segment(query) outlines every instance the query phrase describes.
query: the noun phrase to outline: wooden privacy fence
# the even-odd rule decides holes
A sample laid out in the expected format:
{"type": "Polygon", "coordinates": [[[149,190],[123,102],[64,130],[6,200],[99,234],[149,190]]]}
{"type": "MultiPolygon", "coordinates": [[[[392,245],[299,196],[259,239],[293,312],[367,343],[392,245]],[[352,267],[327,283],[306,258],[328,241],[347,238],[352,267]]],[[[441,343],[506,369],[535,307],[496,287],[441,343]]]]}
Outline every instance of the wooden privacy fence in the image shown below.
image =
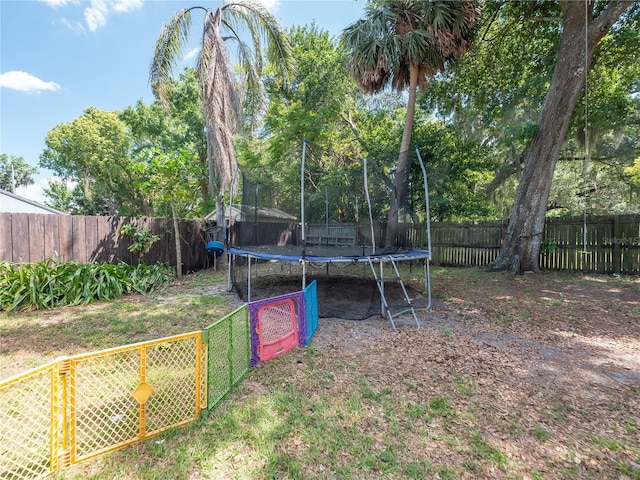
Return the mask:
{"type": "Polygon", "coordinates": [[[252,222],[240,221],[234,223],[230,228],[230,244],[234,246],[265,245],[296,245],[298,241],[298,234],[299,224],[290,222],[252,222]]]}
{"type": "Polygon", "coordinates": [[[432,259],[434,263],[455,266],[482,266],[490,264],[498,255],[506,228],[506,221],[486,221],[482,222],[467,222],[463,223],[447,222],[435,222],[431,224],[432,259]]]}
{"type": "MultiPolygon", "coordinates": [[[[176,260],[172,221],[164,219],[0,213],[0,259],[15,263],[34,262],[59,255],[65,260],[112,263],[120,261],[135,263],[137,259],[128,249],[132,238],[120,234],[120,227],[126,223],[149,229],[161,238],[142,259],[145,263],[160,262],[175,266],[176,260]]],[[[608,273],[640,274],[640,215],[588,217],[585,231],[583,218],[547,219],[542,239],[544,247],[540,257],[540,266],[545,269],[608,273]]],[[[497,257],[506,229],[507,221],[462,222],[432,222],[431,229],[433,263],[455,266],[486,266],[497,257]]],[[[231,245],[297,245],[300,237],[298,223],[267,223],[237,222],[231,229],[231,245]]],[[[183,265],[186,270],[199,270],[207,264],[206,239],[199,220],[181,220],[179,224],[183,265]]],[[[425,225],[403,225],[401,229],[408,245],[425,248],[427,244],[425,225]]],[[[369,229],[360,224],[357,242],[367,241],[369,229]]],[[[376,230],[384,232],[384,225],[376,225],[376,230]]]]}
{"type": "MultiPolygon", "coordinates": [[[[640,215],[609,216],[588,217],[585,223],[582,217],[549,219],[545,222],[540,259],[540,267],[544,269],[607,273],[640,274],[640,215]]],[[[438,222],[431,224],[433,262],[444,265],[459,266],[488,266],[498,255],[506,231],[507,221],[488,221],[461,223],[438,222]]]]}
{"type": "MultiPolygon", "coordinates": [[[[132,242],[132,237],[120,234],[121,225],[129,223],[149,230],[161,237],[141,259],[148,264],[159,262],[176,266],[176,256],[173,223],[170,219],[99,216],[78,216],[23,213],[0,213],[0,260],[16,263],[38,262],[47,258],[59,256],[66,261],[74,260],[79,262],[116,263],[120,261],[136,264],[137,256],[127,250],[132,242]]],[[[199,221],[191,220],[180,220],[179,226],[183,267],[185,271],[202,269],[206,260],[205,238],[199,221]]]]}

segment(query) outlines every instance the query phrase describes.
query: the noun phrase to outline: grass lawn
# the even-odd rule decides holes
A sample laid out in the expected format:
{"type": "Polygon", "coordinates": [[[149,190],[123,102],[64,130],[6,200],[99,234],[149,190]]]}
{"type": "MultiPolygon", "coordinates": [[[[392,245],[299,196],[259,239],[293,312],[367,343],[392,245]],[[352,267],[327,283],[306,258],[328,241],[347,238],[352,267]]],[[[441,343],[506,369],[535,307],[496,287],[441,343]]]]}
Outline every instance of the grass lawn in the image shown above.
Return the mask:
{"type": "MultiPolygon", "coordinates": [[[[422,328],[417,332],[411,322],[401,323],[397,334],[380,316],[361,321],[322,319],[310,346],[257,365],[207,418],[61,472],[56,479],[444,479],[471,478],[526,479],[640,479],[640,279],[548,273],[515,277],[478,270],[433,268],[434,305],[431,311],[420,313],[422,328]]],[[[0,378],[5,378],[58,357],[199,330],[238,306],[236,296],[226,293],[226,273],[205,270],[148,296],[134,296],[88,306],[0,316],[0,378]]]]}

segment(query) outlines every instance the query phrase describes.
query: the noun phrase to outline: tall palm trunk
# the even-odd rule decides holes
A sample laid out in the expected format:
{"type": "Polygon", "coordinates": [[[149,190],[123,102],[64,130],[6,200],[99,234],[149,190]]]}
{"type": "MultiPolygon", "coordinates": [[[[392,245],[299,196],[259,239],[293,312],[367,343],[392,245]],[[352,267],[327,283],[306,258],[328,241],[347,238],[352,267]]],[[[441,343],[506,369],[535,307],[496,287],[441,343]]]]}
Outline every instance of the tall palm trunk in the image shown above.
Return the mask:
{"type": "Polygon", "coordinates": [[[399,212],[402,200],[405,194],[406,181],[409,175],[408,166],[408,154],[410,146],[412,130],[416,107],[418,78],[419,70],[417,66],[412,64],[410,67],[410,74],[409,95],[405,122],[398,160],[396,173],[394,183],[394,191],[391,197],[391,203],[388,218],[385,245],[387,247],[393,246],[399,244],[399,212]]]}

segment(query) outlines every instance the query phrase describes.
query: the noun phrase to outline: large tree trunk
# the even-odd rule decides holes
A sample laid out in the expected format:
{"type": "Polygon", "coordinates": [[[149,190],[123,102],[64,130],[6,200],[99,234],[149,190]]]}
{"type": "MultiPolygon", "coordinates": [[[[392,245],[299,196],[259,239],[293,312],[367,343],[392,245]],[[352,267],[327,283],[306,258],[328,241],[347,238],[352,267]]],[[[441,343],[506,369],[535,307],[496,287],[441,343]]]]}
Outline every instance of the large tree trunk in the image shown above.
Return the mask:
{"type": "Polygon", "coordinates": [[[410,147],[411,136],[415,114],[418,78],[418,67],[411,64],[410,71],[410,76],[409,95],[407,107],[407,111],[398,160],[394,184],[394,190],[391,195],[385,243],[386,248],[398,244],[399,224],[399,211],[402,199],[405,194],[404,189],[409,174],[408,169],[408,151],[410,147]]]}
{"type": "Polygon", "coordinates": [[[562,2],[562,31],[554,73],[538,119],[538,131],[532,142],[523,152],[524,168],[517,190],[515,204],[511,214],[500,254],[491,267],[497,270],[510,269],[515,272],[539,271],[539,255],[550,189],[558,157],[570,123],[571,117],[585,83],[585,77],[591,64],[595,48],[609,28],[632,2],[624,1],[609,4],[597,18],[592,17],[593,4],[589,3],[587,34],[585,40],[585,2],[566,0],[562,2]]]}

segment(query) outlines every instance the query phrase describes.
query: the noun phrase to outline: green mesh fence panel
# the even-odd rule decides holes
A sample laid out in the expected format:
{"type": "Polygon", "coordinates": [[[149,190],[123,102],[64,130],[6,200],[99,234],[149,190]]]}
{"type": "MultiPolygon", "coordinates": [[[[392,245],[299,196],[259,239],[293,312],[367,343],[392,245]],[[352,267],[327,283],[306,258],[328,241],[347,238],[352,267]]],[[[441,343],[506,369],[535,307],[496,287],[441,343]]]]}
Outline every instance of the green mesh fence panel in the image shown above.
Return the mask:
{"type": "Polygon", "coordinates": [[[209,411],[215,406],[248,371],[250,367],[250,339],[248,307],[244,305],[206,328],[206,336],[208,344],[208,378],[207,407],[209,411]]]}

